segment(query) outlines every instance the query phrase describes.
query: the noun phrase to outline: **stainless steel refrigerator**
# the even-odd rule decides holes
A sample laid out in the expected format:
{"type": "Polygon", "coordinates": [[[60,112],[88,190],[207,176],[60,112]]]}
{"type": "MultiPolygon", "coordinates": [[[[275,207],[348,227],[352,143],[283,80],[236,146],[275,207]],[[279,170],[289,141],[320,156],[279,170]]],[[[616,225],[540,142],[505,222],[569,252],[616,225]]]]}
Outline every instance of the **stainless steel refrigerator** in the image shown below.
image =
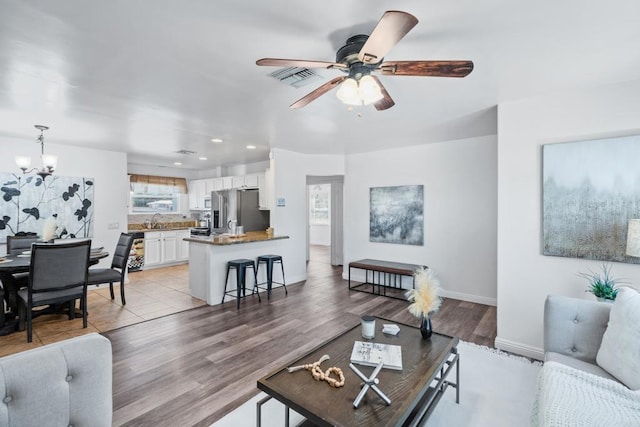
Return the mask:
{"type": "Polygon", "coordinates": [[[270,212],[267,210],[259,210],[259,194],[257,189],[252,189],[250,190],[243,190],[237,191],[236,215],[237,221],[237,225],[243,227],[245,232],[250,231],[265,231],[270,225],[270,212]]]}

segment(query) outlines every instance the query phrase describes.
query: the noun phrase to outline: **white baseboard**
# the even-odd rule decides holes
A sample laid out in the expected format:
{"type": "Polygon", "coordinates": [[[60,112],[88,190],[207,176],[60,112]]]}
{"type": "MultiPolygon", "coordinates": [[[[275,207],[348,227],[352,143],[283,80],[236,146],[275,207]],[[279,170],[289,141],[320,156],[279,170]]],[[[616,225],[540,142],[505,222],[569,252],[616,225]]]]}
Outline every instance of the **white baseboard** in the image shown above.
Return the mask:
{"type": "Polygon", "coordinates": [[[470,302],[486,305],[497,306],[497,299],[481,296],[463,293],[444,290],[442,290],[441,295],[446,298],[448,298],[470,302]]]}
{"type": "Polygon", "coordinates": [[[499,349],[531,358],[539,360],[544,360],[544,350],[541,348],[529,346],[516,342],[503,339],[496,337],[494,343],[495,347],[499,349]]]}
{"type": "Polygon", "coordinates": [[[134,273],[138,271],[150,270],[160,268],[169,267],[184,264],[188,264],[189,260],[178,260],[176,261],[167,263],[157,264],[148,265],[144,264],[141,270],[134,271],[131,273],[134,273]]]}

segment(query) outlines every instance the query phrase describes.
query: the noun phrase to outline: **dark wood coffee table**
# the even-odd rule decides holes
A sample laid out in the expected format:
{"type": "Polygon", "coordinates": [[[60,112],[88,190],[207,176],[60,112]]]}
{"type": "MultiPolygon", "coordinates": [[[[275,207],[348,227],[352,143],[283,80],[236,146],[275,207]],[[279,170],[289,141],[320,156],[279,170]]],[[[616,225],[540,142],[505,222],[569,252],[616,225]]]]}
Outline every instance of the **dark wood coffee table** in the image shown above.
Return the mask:
{"type": "MultiPolygon", "coordinates": [[[[379,387],[392,401],[388,407],[373,391],[369,391],[356,410],[352,405],[360,390],[362,382],[349,367],[351,351],[356,340],[363,341],[360,323],[309,352],[258,380],[257,387],[268,395],[258,403],[258,426],[260,426],[260,409],[263,403],[272,398],[281,402],[287,407],[285,425],[289,425],[289,407],[307,418],[305,425],[332,426],[372,425],[379,426],[416,426],[429,416],[448,386],[456,388],[456,402],[459,402],[459,355],[457,351],[458,338],[435,333],[427,340],[422,339],[419,328],[377,317],[375,338],[369,341],[398,345],[402,346],[403,371],[382,369],[378,375],[379,387]],[[316,362],[324,353],[332,357],[320,366],[325,370],[332,366],[341,368],[345,376],[345,385],[340,388],[333,388],[323,381],[315,381],[307,369],[289,373],[287,367],[316,362]],[[383,323],[394,323],[401,327],[398,336],[386,335],[381,332],[383,323]],[[456,374],[455,383],[446,378],[455,367],[456,374]]],[[[356,365],[367,377],[375,368],[356,365]]]]}

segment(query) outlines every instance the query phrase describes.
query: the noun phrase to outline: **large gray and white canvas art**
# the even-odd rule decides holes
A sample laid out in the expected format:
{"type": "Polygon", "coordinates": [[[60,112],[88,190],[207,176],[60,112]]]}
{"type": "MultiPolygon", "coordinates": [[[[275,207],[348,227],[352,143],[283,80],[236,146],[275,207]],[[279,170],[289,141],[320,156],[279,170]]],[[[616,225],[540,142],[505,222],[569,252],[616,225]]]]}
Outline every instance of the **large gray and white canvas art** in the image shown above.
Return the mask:
{"type": "Polygon", "coordinates": [[[93,237],[93,214],[94,184],[92,178],[72,177],[67,177],[55,175],[48,176],[44,180],[39,176],[8,173],[0,173],[0,242],[6,242],[6,235],[14,235],[18,233],[35,233],[41,237],[45,223],[55,221],[55,237],[61,238],[88,237],[93,237]]]}
{"type": "Polygon", "coordinates": [[[424,193],[422,185],[406,186],[378,187],[370,188],[370,241],[375,242],[405,244],[410,245],[424,245],[424,193]]]}
{"type": "Polygon", "coordinates": [[[640,259],[626,256],[625,252],[628,219],[640,217],[640,136],[622,137],[543,145],[543,251],[544,255],[633,263],[639,263],[640,259]]]}

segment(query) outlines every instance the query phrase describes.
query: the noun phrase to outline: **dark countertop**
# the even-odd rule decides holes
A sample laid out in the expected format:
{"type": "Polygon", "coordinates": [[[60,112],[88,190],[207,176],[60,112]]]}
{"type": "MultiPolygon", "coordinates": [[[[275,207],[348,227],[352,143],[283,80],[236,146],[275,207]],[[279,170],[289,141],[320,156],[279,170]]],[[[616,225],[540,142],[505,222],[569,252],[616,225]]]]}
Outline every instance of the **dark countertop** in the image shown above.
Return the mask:
{"type": "Polygon", "coordinates": [[[243,235],[234,236],[226,234],[207,236],[193,236],[183,239],[184,241],[220,246],[240,244],[265,241],[288,239],[290,236],[283,236],[267,235],[267,233],[263,231],[257,231],[253,232],[248,232],[243,235]]]}

